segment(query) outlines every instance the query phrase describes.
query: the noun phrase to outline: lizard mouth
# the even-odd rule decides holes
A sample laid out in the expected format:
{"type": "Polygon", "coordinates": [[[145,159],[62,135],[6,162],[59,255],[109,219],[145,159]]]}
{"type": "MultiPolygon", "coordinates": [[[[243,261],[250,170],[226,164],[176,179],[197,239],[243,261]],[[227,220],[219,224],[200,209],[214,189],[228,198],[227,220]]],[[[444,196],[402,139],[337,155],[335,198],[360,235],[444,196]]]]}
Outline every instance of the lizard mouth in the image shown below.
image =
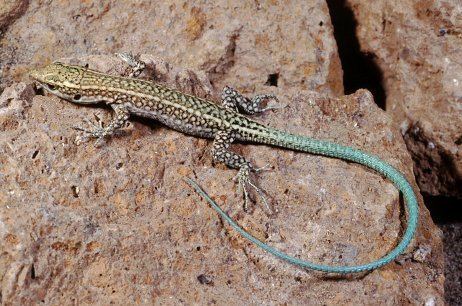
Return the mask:
{"type": "Polygon", "coordinates": [[[50,91],[54,91],[56,89],[55,85],[43,83],[39,84],[46,89],[48,89],[50,91]]]}
{"type": "Polygon", "coordinates": [[[35,81],[36,87],[36,88],[41,89],[41,88],[51,91],[55,90],[56,88],[57,87],[52,84],[50,84],[45,81],[45,75],[38,70],[38,69],[34,69],[29,72],[29,76],[35,81]]]}
{"type": "Polygon", "coordinates": [[[54,92],[56,88],[56,86],[51,84],[43,83],[41,81],[37,80],[35,80],[35,87],[40,90],[45,90],[50,92],[54,92]]]}

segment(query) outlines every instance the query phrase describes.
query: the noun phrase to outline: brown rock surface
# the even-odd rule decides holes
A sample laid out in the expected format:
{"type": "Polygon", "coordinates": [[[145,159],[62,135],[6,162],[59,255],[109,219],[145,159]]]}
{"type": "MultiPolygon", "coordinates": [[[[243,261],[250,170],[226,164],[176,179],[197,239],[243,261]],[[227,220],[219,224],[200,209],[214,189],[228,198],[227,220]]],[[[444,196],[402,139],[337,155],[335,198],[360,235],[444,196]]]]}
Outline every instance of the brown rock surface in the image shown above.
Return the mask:
{"type": "Polygon", "coordinates": [[[206,71],[213,84],[218,88],[231,84],[238,88],[253,91],[255,84],[263,84],[269,80],[283,86],[294,86],[298,88],[328,92],[338,95],[343,94],[342,72],[333,35],[327,6],[323,0],[295,1],[233,1],[229,0],[211,1],[107,1],[101,2],[64,0],[60,1],[32,1],[24,15],[12,25],[1,41],[0,61],[3,65],[5,79],[19,81],[30,66],[46,64],[58,58],[87,54],[105,54],[126,51],[155,54],[178,66],[206,71]]]}
{"type": "Polygon", "coordinates": [[[358,22],[358,36],[362,49],[375,55],[378,63],[384,73],[385,88],[387,93],[386,108],[400,127],[405,138],[407,146],[413,156],[418,183],[422,191],[428,194],[462,197],[462,13],[460,1],[385,0],[373,1],[348,0],[358,22]]]}
{"type": "MultiPolygon", "coordinates": [[[[443,304],[442,250],[440,232],[434,225],[420,198],[421,214],[418,232],[413,244],[399,261],[365,275],[338,279],[303,270],[278,260],[245,241],[219,219],[215,212],[182,181],[184,176],[194,177],[242,226],[259,238],[291,254],[320,262],[340,265],[366,262],[378,258],[395,246],[401,233],[399,195],[391,183],[364,167],[338,160],[263,146],[237,144],[233,147],[257,165],[272,164],[275,170],[261,173],[257,182],[268,194],[277,213],[268,216],[258,202],[250,213],[244,213],[232,179],[237,172],[211,162],[209,141],[188,136],[165,128],[152,121],[135,122],[97,149],[92,142],[77,146],[72,142],[77,133],[70,128],[104,110],[73,105],[52,96],[37,96],[31,99],[31,85],[20,83],[5,91],[0,98],[0,245],[1,296],[3,303],[26,304],[42,301],[46,304],[122,304],[141,303],[228,304],[341,304],[443,304]]],[[[354,95],[333,99],[311,92],[256,85],[255,92],[275,93],[289,107],[259,116],[259,121],[285,130],[354,146],[379,156],[403,171],[417,190],[412,174],[411,160],[401,136],[385,113],[377,108],[368,91],[359,91],[354,95]]],[[[159,79],[167,84],[210,98],[210,85],[204,77],[189,70],[174,69],[166,63],[144,56],[159,79]]],[[[92,57],[79,61],[106,72],[119,73],[123,71],[120,61],[106,57],[92,57]]]]}
{"type": "Polygon", "coordinates": [[[460,305],[462,301],[461,299],[462,295],[462,280],[461,276],[462,268],[462,256],[461,258],[462,250],[462,222],[454,223],[450,224],[442,224],[441,227],[444,235],[443,244],[445,255],[445,299],[448,305],[460,305]]]}
{"type": "Polygon", "coordinates": [[[0,0],[0,36],[2,32],[20,16],[22,15],[27,8],[29,0],[0,0]]]}

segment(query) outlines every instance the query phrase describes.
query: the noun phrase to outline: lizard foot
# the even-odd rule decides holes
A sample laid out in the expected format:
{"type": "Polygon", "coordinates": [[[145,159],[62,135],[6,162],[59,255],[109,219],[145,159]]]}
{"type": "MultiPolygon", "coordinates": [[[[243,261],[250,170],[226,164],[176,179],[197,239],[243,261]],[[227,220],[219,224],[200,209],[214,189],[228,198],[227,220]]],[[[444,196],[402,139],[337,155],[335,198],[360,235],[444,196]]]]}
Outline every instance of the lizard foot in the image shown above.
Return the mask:
{"type": "Polygon", "coordinates": [[[73,126],[72,128],[83,133],[75,138],[75,143],[78,145],[82,143],[87,142],[93,138],[97,138],[97,141],[95,142],[95,146],[99,146],[102,142],[104,137],[109,134],[103,123],[99,117],[95,115],[97,124],[86,118],[85,117],[84,121],[90,128],[85,128],[78,126],[73,126]]]}
{"type": "Polygon", "coordinates": [[[121,53],[116,53],[116,55],[130,66],[132,70],[129,75],[129,77],[136,77],[140,75],[142,71],[146,68],[146,64],[131,53],[129,52],[125,52],[121,53]]]}
{"type": "Polygon", "coordinates": [[[251,115],[264,112],[270,110],[275,109],[279,109],[283,108],[287,106],[286,104],[280,104],[279,100],[276,95],[272,94],[262,94],[254,96],[252,99],[244,96],[237,91],[231,87],[225,86],[222,92],[221,98],[224,107],[231,110],[240,112],[251,115]],[[265,106],[264,104],[265,101],[272,102],[271,104],[267,103],[265,106]]]}
{"type": "Polygon", "coordinates": [[[260,168],[252,169],[249,165],[245,165],[240,168],[234,180],[237,180],[238,186],[238,193],[243,192],[244,198],[244,211],[247,211],[248,209],[249,196],[248,187],[249,186],[255,190],[260,197],[265,206],[269,211],[274,212],[269,205],[263,191],[253,183],[250,179],[250,171],[253,171],[257,173],[261,171],[266,170],[271,166],[269,164],[260,168]]]}
{"type": "Polygon", "coordinates": [[[253,104],[258,106],[259,107],[258,112],[265,112],[269,110],[273,110],[285,108],[288,104],[279,104],[279,100],[276,95],[272,94],[262,94],[255,96],[252,100],[253,104]],[[276,102],[278,104],[270,105],[266,104],[268,105],[266,107],[262,107],[260,106],[264,100],[271,100],[276,102]]]}

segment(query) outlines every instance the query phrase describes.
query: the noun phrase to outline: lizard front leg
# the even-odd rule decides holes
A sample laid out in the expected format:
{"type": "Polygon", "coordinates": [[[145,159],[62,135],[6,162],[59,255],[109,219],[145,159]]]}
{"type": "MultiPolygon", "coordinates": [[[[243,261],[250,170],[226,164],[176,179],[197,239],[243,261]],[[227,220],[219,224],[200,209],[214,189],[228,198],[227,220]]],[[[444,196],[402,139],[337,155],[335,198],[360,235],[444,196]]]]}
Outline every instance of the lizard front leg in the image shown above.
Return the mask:
{"type": "Polygon", "coordinates": [[[110,123],[106,126],[103,125],[102,121],[99,121],[96,125],[89,120],[85,120],[90,127],[90,129],[86,129],[81,127],[73,127],[77,130],[84,132],[76,138],[76,143],[79,144],[87,141],[92,138],[96,138],[98,139],[96,143],[97,144],[105,137],[113,135],[115,131],[119,129],[124,126],[129,118],[130,114],[127,107],[124,103],[118,104],[114,103],[110,105],[114,111],[113,117],[110,123]]]}
{"type": "Polygon", "coordinates": [[[255,190],[261,198],[267,209],[271,211],[271,209],[264,195],[263,191],[250,181],[250,172],[253,171],[258,172],[264,168],[255,168],[242,156],[229,150],[229,146],[234,140],[232,132],[226,131],[218,131],[213,142],[212,155],[214,160],[223,163],[232,168],[239,169],[236,178],[238,182],[239,190],[242,189],[244,196],[244,210],[247,211],[249,198],[247,187],[249,186],[255,190]]]}

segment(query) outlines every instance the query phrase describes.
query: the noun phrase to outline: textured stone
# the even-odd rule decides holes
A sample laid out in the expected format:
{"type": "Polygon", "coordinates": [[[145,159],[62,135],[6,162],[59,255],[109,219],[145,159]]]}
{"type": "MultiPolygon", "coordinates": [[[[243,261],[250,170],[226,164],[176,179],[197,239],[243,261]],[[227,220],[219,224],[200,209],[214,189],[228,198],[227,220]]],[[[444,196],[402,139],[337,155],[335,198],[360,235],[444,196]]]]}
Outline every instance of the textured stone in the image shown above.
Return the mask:
{"type": "MultiPolygon", "coordinates": [[[[91,142],[78,146],[73,143],[76,133],[71,127],[105,110],[75,105],[51,96],[31,96],[11,88],[0,97],[0,131],[0,255],[2,303],[29,304],[42,301],[46,304],[131,304],[136,303],[203,304],[312,304],[408,304],[443,303],[443,264],[440,232],[434,225],[419,196],[421,214],[417,236],[407,253],[397,261],[365,275],[346,277],[347,281],[300,269],[279,260],[250,244],[219,219],[216,213],[185,184],[183,177],[194,177],[220,205],[247,230],[264,241],[300,258],[339,265],[361,263],[377,259],[395,246],[402,232],[399,194],[389,181],[362,166],[338,160],[259,145],[232,145],[259,167],[269,162],[275,169],[260,173],[257,182],[267,193],[276,213],[269,216],[258,201],[248,214],[242,211],[242,197],[236,193],[233,179],[237,171],[211,163],[210,141],[187,136],[165,128],[150,120],[136,121],[98,148],[91,142]],[[20,110],[10,112],[12,105],[20,110]]],[[[292,132],[354,146],[379,156],[401,170],[418,190],[412,175],[412,163],[401,136],[389,117],[375,105],[369,92],[362,90],[353,95],[333,99],[314,92],[257,85],[254,93],[275,93],[288,107],[258,117],[258,121],[292,132]]],[[[143,55],[155,77],[170,86],[211,97],[210,83],[199,73],[174,68],[166,62],[143,55]]],[[[67,61],[85,63],[104,72],[119,73],[124,70],[117,59],[100,56],[67,61]]],[[[24,91],[31,87],[14,85],[24,91]]],[[[108,116],[100,115],[107,122],[108,116]]]]}
{"type": "Polygon", "coordinates": [[[441,226],[444,236],[445,266],[445,298],[448,305],[462,305],[462,281],[461,277],[462,265],[462,244],[460,243],[462,240],[462,222],[455,223],[451,224],[442,224],[441,226]]]}
{"type": "Polygon", "coordinates": [[[459,1],[382,0],[369,2],[354,0],[348,0],[358,22],[358,37],[363,50],[375,55],[378,63],[384,74],[384,82],[387,96],[386,108],[400,127],[415,162],[415,171],[419,185],[422,191],[428,194],[462,197],[462,46],[462,12],[459,1]]]}
{"type": "Polygon", "coordinates": [[[11,24],[27,9],[28,4],[29,0],[0,0],[0,33],[11,24]]]}
{"type": "Polygon", "coordinates": [[[338,95],[343,94],[342,73],[327,7],[323,0],[311,0],[302,2],[290,1],[233,1],[229,0],[211,1],[108,1],[98,2],[61,0],[57,1],[31,1],[27,12],[11,26],[1,42],[0,63],[3,63],[6,80],[20,80],[31,66],[46,64],[58,58],[73,56],[77,54],[105,54],[126,51],[155,54],[178,66],[199,69],[206,71],[212,83],[218,88],[231,84],[237,88],[252,92],[256,84],[263,84],[271,79],[281,86],[329,92],[338,95]]]}

